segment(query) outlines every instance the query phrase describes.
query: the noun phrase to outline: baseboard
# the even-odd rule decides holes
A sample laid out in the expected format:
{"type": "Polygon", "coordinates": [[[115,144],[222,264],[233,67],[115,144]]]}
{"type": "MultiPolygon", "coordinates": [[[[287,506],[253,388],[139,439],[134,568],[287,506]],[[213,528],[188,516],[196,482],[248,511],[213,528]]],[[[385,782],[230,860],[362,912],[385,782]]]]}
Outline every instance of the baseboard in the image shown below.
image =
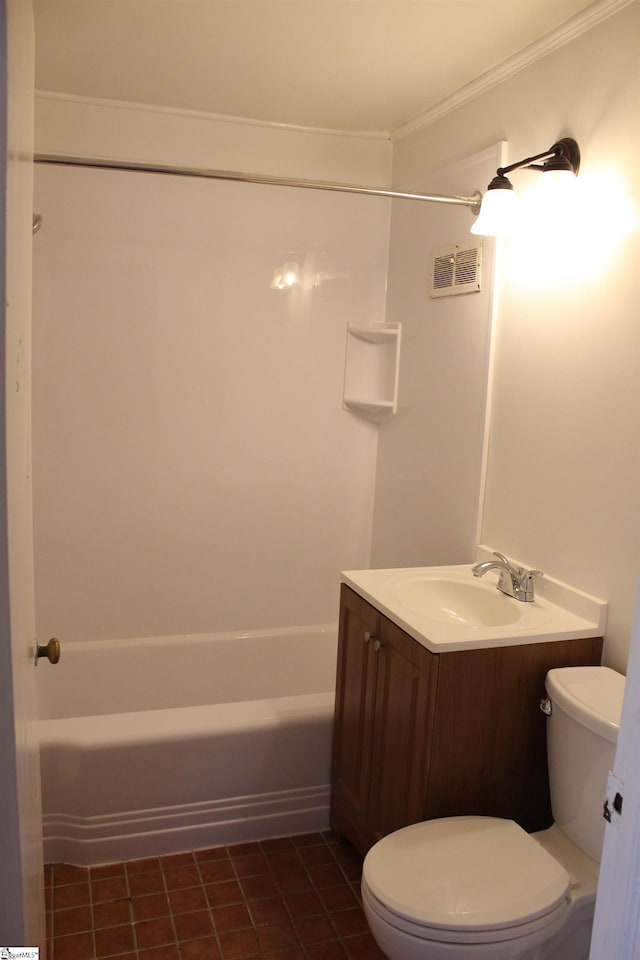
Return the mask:
{"type": "Polygon", "coordinates": [[[86,866],[167,854],[233,843],[328,829],[330,786],[323,785],[213,801],[125,812],[111,815],[86,818],[61,814],[46,814],[43,819],[45,861],[66,863],[86,866]]]}

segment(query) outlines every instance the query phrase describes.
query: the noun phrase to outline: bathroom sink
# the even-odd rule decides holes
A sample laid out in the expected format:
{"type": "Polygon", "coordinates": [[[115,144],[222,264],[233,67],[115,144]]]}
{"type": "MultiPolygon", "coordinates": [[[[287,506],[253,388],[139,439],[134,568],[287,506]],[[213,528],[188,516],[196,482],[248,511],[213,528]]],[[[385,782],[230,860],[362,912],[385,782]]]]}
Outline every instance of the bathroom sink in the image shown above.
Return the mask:
{"type": "Polygon", "coordinates": [[[430,615],[439,620],[475,626],[501,626],[518,623],[523,614],[525,605],[506,596],[495,589],[487,590],[485,585],[424,575],[409,576],[400,578],[391,588],[400,603],[419,613],[428,611],[430,615]]]}
{"type": "MultiPolygon", "coordinates": [[[[526,603],[497,590],[498,572],[491,570],[482,578],[474,577],[471,564],[442,566],[363,570],[342,572],[342,581],[434,654],[448,651],[604,636],[607,608],[607,603],[547,575],[536,578],[534,600],[526,603]]],[[[476,560],[490,559],[494,556],[488,547],[479,547],[476,560]]],[[[529,569],[530,565],[517,563],[529,569]]]]}

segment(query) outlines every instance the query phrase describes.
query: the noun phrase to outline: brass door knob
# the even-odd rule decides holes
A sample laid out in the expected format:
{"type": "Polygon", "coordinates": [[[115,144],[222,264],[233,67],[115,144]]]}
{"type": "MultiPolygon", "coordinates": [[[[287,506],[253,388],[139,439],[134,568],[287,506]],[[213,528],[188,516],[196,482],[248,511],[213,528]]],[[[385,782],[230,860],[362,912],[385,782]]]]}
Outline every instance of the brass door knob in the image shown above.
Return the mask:
{"type": "Polygon", "coordinates": [[[60,641],[56,638],[51,638],[46,645],[38,645],[36,649],[36,663],[41,657],[46,657],[51,664],[56,664],[60,661],[61,649],[60,641]]]}

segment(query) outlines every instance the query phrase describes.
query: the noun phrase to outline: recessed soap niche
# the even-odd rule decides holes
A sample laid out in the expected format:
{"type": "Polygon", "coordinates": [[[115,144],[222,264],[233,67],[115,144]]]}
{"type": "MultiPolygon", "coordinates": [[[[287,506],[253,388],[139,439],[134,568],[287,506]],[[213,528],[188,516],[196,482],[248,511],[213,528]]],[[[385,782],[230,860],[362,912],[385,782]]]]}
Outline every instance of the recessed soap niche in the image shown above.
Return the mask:
{"type": "Polygon", "coordinates": [[[380,421],[386,416],[397,412],[398,381],[401,335],[401,323],[379,323],[373,324],[347,323],[343,401],[343,408],[372,421],[380,421]]]}

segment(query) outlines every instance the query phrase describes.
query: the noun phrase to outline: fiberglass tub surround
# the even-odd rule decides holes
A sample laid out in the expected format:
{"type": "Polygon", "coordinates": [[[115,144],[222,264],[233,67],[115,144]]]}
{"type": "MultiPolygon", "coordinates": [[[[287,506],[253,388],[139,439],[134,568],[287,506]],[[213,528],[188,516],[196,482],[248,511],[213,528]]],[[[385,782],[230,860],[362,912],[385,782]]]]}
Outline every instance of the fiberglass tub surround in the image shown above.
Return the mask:
{"type": "Polygon", "coordinates": [[[164,637],[94,643],[67,643],[55,671],[40,670],[40,743],[46,860],[85,865],[168,853],[205,846],[325,829],[328,824],[331,737],[335,688],[336,625],[254,631],[250,633],[164,637]]]}
{"type": "MultiPolygon", "coordinates": [[[[524,602],[497,590],[497,578],[492,571],[480,578],[474,576],[471,564],[445,566],[349,571],[342,573],[342,580],[420,643],[433,653],[602,636],[606,625],[607,603],[553,578],[543,575],[535,577],[535,600],[524,602]]],[[[496,556],[488,547],[480,546],[477,551],[477,561],[493,560],[496,556]]],[[[528,569],[527,565],[512,561],[515,565],[528,569]]]]}

